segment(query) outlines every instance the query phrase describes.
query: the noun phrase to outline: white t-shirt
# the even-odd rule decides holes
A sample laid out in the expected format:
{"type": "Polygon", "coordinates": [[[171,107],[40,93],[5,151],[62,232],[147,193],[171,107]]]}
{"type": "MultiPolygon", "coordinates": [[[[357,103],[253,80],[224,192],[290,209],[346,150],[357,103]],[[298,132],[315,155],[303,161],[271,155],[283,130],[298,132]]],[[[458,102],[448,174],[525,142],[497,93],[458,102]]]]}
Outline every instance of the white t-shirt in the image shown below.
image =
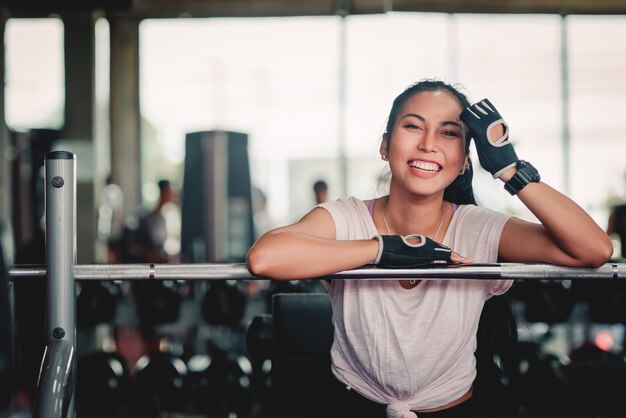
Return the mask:
{"type": "MultiPolygon", "coordinates": [[[[484,303],[489,297],[507,292],[513,281],[498,280],[424,280],[417,287],[408,290],[401,287],[397,280],[334,280],[326,284],[333,303],[334,342],[331,349],[332,371],[339,380],[369,399],[388,405],[388,416],[403,416],[402,412],[394,413],[398,409],[406,411],[438,407],[457,399],[468,391],[476,375],[475,357],[477,328],[484,303]]],[[[461,255],[472,258],[476,263],[496,262],[501,231],[511,215],[472,205],[461,205],[456,210],[442,243],[461,255]]],[[[330,213],[335,223],[337,240],[369,239],[378,233],[364,201],[352,197],[319,205],[330,213]]]]}

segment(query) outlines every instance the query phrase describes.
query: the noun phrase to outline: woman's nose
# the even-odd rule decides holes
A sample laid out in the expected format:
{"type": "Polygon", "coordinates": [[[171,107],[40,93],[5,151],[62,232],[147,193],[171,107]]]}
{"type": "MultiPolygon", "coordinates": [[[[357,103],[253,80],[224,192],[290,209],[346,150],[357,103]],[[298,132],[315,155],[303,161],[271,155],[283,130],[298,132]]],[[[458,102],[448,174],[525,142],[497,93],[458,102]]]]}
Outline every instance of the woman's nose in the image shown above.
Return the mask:
{"type": "Polygon", "coordinates": [[[430,132],[426,131],[420,138],[418,144],[418,149],[422,150],[426,152],[431,152],[435,150],[436,146],[436,140],[434,132],[430,132]]]}

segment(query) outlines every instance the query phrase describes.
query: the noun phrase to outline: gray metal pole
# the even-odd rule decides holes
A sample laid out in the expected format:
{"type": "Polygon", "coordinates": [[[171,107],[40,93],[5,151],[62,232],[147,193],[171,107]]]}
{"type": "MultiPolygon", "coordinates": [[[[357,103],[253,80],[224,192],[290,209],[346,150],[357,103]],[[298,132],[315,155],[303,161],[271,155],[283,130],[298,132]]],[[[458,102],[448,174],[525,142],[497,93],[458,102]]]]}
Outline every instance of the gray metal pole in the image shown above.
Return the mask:
{"type": "MultiPolygon", "coordinates": [[[[75,177],[76,167],[76,159],[73,153],[61,151],[47,153],[45,160],[45,203],[47,279],[47,339],[49,343],[62,340],[68,343],[71,347],[75,347],[76,339],[76,301],[74,273],[74,266],[76,262],[76,181],[75,177]]],[[[68,409],[67,417],[74,417],[73,409],[74,397],[72,392],[68,409]]],[[[70,377],[75,383],[76,359],[72,357],[71,372],[70,377]]]]}
{"type": "Polygon", "coordinates": [[[70,416],[70,411],[73,411],[73,402],[69,402],[73,395],[74,381],[72,377],[74,370],[72,366],[75,356],[74,346],[63,340],[49,341],[45,351],[39,377],[36,396],[34,401],[33,418],[65,418],[70,416]]]}

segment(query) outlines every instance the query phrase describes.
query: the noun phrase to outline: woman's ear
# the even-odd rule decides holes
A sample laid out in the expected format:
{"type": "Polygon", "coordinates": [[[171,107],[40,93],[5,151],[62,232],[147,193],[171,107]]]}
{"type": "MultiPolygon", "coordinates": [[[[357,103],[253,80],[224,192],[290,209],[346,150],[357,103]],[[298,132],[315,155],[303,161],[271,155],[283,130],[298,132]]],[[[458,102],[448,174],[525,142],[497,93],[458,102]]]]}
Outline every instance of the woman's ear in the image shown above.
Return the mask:
{"type": "Polygon", "coordinates": [[[470,159],[469,161],[469,156],[466,156],[464,162],[463,166],[459,173],[459,175],[464,175],[467,171],[469,169],[470,159]]]}
{"type": "Polygon", "coordinates": [[[384,161],[388,158],[389,152],[389,139],[388,134],[383,134],[381,143],[379,151],[380,151],[381,157],[384,161]]]}

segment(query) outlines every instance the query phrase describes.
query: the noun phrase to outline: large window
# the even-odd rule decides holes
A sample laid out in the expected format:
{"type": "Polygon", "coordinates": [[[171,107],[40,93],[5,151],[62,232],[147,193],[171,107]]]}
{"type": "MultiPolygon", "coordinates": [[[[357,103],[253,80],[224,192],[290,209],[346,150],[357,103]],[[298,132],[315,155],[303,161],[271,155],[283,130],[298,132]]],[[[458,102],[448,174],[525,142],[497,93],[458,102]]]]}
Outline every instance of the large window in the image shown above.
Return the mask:
{"type": "MultiPolygon", "coordinates": [[[[180,177],[185,133],[200,130],[224,129],[248,133],[253,183],[267,194],[269,211],[277,223],[291,222],[304,214],[313,204],[312,183],[319,177],[329,182],[331,199],[346,194],[367,198],[386,192],[377,186],[380,171],[384,166],[378,156],[379,143],[393,98],[409,84],[426,76],[462,83],[473,101],[489,96],[509,123],[518,155],[535,163],[545,180],[582,204],[603,225],[607,218],[607,201],[621,196],[625,189],[622,177],[626,142],[620,136],[626,126],[626,84],[622,79],[626,65],[626,19],[622,17],[561,17],[553,15],[462,15],[412,13],[389,13],[382,15],[335,17],[224,19],[148,20],[141,25],[141,104],[144,120],[144,178],[151,181],[161,176],[180,177]],[[347,165],[347,190],[342,190],[340,178],[342,157],[347,165]],[[564,129],[565,102],[569,91],[569,129],[564,129]],[[342,68],[345,76],[345,102],[340,100],[342,68]],[[571,146],[569,157],[563,151],[564,141],[569,138],[571,146]],[[562,52],[563,33],[567,33],[566,54],[562,52]],[[570,57],[564,72],[561,56],[570,57]],[[345,47],[344,61],[340,58],[342,39],[345,47]],[[569,183],[564,181],[569,158],[569,183]],[[344,130],[338,119],[345,114],[344,130]]],[[[476,172],[475,189],[480,202],[493,208],[510,211],[524,217],[533,217],[480,167],[474,151],[476,172]]]]}
{"type": "Polygon", "coordinates": [[[180,165],[184,157],[184,139],[187,132],[221,129],[248,133],[254,185],[262,189],[268,197],[268,206],[277,218],[285,219],[290,216],[288,208],[289,187],[288,162],[292,160],[335,156],[337,148],[337,108],[338,18],[328,18],[232,19],[145,21],[140,28],[141,62],[141,106],[146,125],[153,127],[143,130],[142,147],[152,149],[151,155],[144,155],[144,177],[150,181],[169,173],[162,171],[168,165],[180,165]]]}
{"type": "Polygon", "coordinates": [[[626,16],[606,17],[575,16],[567,18],[569,46],[570,97],[571,164],[570,177],[572,196],[598,219],[604,219],[607,206],[626,198],[626,88],[626,42],[626,16]]]}
{"type": "Polygon", "coordinates": [[[64,123],[64,71],[63,24],[61,20],[56,18],[40,19],[8,19],[6,26],[6,87],[5,91],[6,103],[6,124],[12,128],[19,130],[38,128],[60,129],[64,123]]]}

